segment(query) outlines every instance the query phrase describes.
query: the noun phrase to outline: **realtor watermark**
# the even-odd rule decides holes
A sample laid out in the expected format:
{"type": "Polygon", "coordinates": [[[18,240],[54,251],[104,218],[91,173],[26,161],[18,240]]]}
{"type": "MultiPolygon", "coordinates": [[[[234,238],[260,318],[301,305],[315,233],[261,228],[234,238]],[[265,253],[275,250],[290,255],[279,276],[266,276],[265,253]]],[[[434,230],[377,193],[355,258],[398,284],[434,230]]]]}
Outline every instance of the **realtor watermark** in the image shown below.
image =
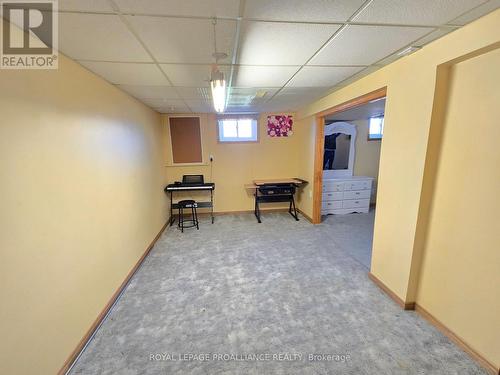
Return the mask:
{"type": "Polygon", "coordinates": [[[343,363],[351,360],[350,354],[332,353],[308,353],[284,352],[278,353],[150,353],[148,359],[156,362],[165,361],[194,362],[192,361],[207,362],[211,361],[234,362],[268,362],[272,361],[287,362],[299,362],[303,361],[314,362],[334,362],[343,363]]]}
{"type": "Polygon", "coordinates": [[[58,5],[57,0],[32,0],[28,1],[16,0],[1,0],[0,5],[0,15],[3,19],[2,26],[2,34],[0,50],[0,69],[58,69],[58,5]]]}

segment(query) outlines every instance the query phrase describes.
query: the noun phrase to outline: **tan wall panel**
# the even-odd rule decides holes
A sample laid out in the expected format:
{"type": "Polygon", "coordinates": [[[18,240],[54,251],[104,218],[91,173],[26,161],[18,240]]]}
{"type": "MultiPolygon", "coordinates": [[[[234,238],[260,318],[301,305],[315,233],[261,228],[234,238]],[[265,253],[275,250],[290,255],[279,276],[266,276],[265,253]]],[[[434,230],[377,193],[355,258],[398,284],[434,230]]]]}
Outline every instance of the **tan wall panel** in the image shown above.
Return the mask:
{"type": "Polygon", "coordinates": [[[167,210],[163,187],[165,183],[161,119],[157,113],[60,54],[58,71],[0,70],[0,242],[0,330],[2,337],[0,344],[0,374],[54,374],[60,368],[165,222],[167,210]]]}
{"type": "Polygon", "coordinates": [[[500,189],[500,149],[498,145],[500,138],[500,107],[497,102],[500,97],[500,49],[458,64],[451,69],[448,100],[439,152],[429,156],[438,159],[426,244],[423,256],[417,299],[417,303],[430,312],[440,321],[496,366],[500,367],[500,289],[500,200],[498,196],[500,189]]]}

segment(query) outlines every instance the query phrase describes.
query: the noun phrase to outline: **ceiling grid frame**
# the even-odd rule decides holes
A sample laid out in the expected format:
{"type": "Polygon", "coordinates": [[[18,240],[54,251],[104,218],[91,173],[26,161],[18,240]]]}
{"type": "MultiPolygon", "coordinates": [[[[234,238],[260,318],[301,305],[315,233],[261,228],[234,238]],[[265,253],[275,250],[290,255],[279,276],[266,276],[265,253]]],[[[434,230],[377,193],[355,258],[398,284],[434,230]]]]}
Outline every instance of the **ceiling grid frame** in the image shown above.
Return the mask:
{"type": "MultiPolygon", "coordinates": [[[[254,93],[261,92],[267,89],[270,94],[252,104],[252,110],[290,111],[299,109],[297,100],[287,107],[285,95],[297,88],[297,93],[303,93],[304,97],[300,103],[301,107],[320,97],[327,95],[399,58],[398,54],[410,46],[422,46],[446,34],[462,27],[467,23],[500,7],[499,0],[476,0],[471,8],[467,8],[463,1],[456,0],[457,8],[453,8],[453,4],[448,7],[453,18],[442,24],[429,24],[429,20],[441,21],[446,13],[446,8],[441,14],[441,19],[436,17],[418,18],[423,24],[412,22],[411,18],[392,17],[382,17],[382,23],[377,19],[369,19],[369,14],[363,17],[371,22],[360,21],[358,16],[374,3],[378,6],[391,3],[391,0],[366,0],[359,7],[347,20],[337,19],[333,22],[325,21],[324,17],[308,19],[313,14],[318,14],[318,9],[314,10],[304,18],[301,13],[299,17],[294,17],[293,12],[288,14],[291,19],[276,19],[273,14],[269,15],[260,11],[256,18],[246,14],[247,0],[235,0],[238,4],[237,8],[228,0],[213,1],[219,11],[221,4],[230,5],[229,10],[224,10],[222,15],[201,15],[194,1],[183,7],[175,7],[171,9],[161,8],[161,12],[154,13],[145,6],[143,11],[137,12],[121,9],[119,4],[123,0],[103,0],[94,4],[90,7],[81,5],[77,2],[68,1],[68,6],[61,0],[60,14],[93,15],[114,15],[118,17],[153,61],[121,61],[117,59],[103,60],[76,58],[82,65],[96,63],[148,64],[160,70],[161,74],[166,80],[170,86],[163,85],[160,87],[171,87],[175,92],[178,99],[160,99],[166,101],[164,106],[152,106],[159,112],[170,112],[173,108],[169,109],[168,101],[176,100],[189,112],[193,112],[197,105],[191,106],[196,102],[195,95],[188,96],[186,92],[190,90],[205,90],[209,87],[195,87],[176,84],[160,65],[182,65],[189,71],[189,66],[209,66],[204,62],[186,62],[164,61],[155,55],[129,20],[128,16],[142,16],[147,17],[201,20],[222,20],[235,21],[236,25],[232,47],[229,51],[231,56],[230,61],[218,65],[228,67],[228,90],[226,100],[226,105],[231,108],[231,93],[236,91],[240,95],[251,91],[249,86],[238,86],[237,79],[240,67],[247,67],[251,69],[257,67],[259,72],[266,68],[296,68],[282,85],[278,86],[262,84],[266,81],[261,79],[259,86],[253,86],[254,93]],[[340,26],[305,62],[299,65],[293,64],[261,64],[258,60],[256,64],[244,64],[240,63],[243,33],[243,22],[265,23],[299,25],[335,25],[340,26]],[[421,28],[428,31],[410,42],[394,50],[385,56],[367,64],[357,64],[350,61],[346,63],[326,63],[311,64],[311,60],[337,39],[343,32],[347,32],[349,26],[374,26],[387,29],[392,27],[421,28]],[[333,76],[329,82],[335,81],[335,73],[341,79],[332,86],[316,86],[306,87],[302,86],[313,73],[315,69],[303,69],[307,66],[331,68],[333,76]],[[361,68],[357,72],[344,79],[333,68],[361,68]],[[301,71],[305,71],[301,76],[300,85],[296,87],[290,83],[301,71]]],[[[141,101],[158,102],[160,97],[147,97],[141,88],[146,88],[148,84],[141,86],[136,86],[136,91],[141,92],[141,96],[131,94],[141,101]]],[[[114,83],[117,87],[123,89],[134,84],[120,82],[114,83]]],[[[129,9],[137,10],[143,10],[130,3],[129,9]]],[[[164,4],[156,3],[155,11],[164,4]]],[[[344,6],[343,11],[347,17],[346,9],[353,10],[344,6]]],[[[206,104],[207,97],[203,96],[203,103],[206,104]]],[[[106,74],[99,73],[106,80],[106,74]]],[[[239,102],[241,98],[237,98],[234,103],[239,102]]],[[[158,96],[161,90],[155,90],[158,96]]],[[[61,53],[66,53],[62,47],[61,53]]],[[[83,32],[80,28],[77,32],[83,32]]],[[[432,14],[432,10],[427,13],[432,14]]]]}
{"type": "Polygon", "coordinates": [[[114,0],[107,0],[113,10],[115,10],[116,14],[120,17],[121,20],[134,36],[137,40],[142,46],[151,58],[155,65],[166,79],[169,83],[174,88],[178,95],[184,103],[184,104],[190,112],[193,112],[185,100],[179,95],[178,91],[172,83],[171,79],[167,75],[160,66],[154,55],[153,55],[149,49],[138,35],[136,31],[124,16],[116,4],[114,0]]]}

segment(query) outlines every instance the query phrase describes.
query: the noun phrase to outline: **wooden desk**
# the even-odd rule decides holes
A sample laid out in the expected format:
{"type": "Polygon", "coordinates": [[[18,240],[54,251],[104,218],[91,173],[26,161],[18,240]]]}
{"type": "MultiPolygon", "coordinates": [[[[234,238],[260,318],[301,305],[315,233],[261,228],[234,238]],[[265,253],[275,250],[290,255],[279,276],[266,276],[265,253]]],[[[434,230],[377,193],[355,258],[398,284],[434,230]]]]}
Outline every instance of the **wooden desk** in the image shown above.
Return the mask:
{"type": "Polygon", "coordinates": [[[248,190],[252,190],[255,198],[255,206],[254,213],[259,223],[261,223],[261,214],[259,203],[285,202],[289,202],[289,209],[288,211],[297,222],[299,220],[295,204],[294,197],[295,189],[308,182],[304,180],[296,178],[286,178],[283,179],[254,180],[252,184],[245,184],[244,187],[248,190]]]}
{"type": "Polygon", "coordinates": [[[271,184],[291,184],[300,185],[304,183],[307,183],[307,181],[301,179],[295,178],[286,178],[282,179],[270,179],[254,180],[253,183],[258,186],[262,185],[271,184]]]}

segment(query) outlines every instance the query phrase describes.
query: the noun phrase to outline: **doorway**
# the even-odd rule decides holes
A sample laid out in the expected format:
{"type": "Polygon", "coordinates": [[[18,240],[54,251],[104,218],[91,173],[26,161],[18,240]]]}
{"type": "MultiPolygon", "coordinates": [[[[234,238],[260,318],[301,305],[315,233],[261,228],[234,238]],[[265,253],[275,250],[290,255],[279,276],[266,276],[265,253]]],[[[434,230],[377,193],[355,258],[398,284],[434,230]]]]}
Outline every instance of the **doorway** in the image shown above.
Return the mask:
{"type": "Polygon", "coordinates": [[[378,171],[383,134],[386,96],[386,89],[384,88],[335,107],[318,115],[317,119],[315,167],[314,208],[314,218],[326,225],[330,225],[337,234],[336,239],[341,247],[348,249],[353,257],[369,269],[370,265],[378,180],[378,171]]]}

